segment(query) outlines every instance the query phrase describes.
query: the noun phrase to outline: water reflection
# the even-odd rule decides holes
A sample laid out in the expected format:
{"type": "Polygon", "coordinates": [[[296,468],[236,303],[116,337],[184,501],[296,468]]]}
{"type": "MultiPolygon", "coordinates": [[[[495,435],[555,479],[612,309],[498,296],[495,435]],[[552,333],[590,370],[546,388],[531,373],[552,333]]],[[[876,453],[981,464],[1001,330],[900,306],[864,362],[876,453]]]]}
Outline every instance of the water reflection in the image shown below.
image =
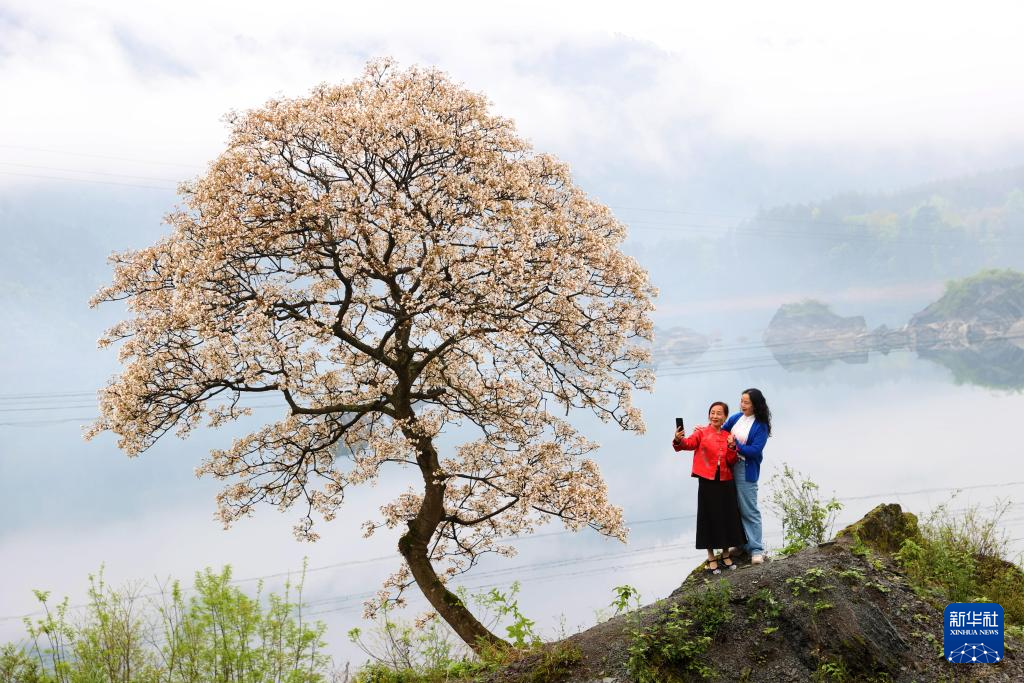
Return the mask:
{"type": "Polygon", "coordinates": [[[763,336],[763,342],[778,363],[788,371],[805,372],[822,370],[835,362],[867,364],[870,352],[885,354],[896,351],[914,352],[919,357],[940,364],[951,371],[956,382],[1001,389],[1024,389],[1024,317],[1015,311],[999,311],[999,307],[981,310],[982,314],[964,318],[952,311],[940,300],[917,314],[904,326],[893,330],[883,325],[871,331],[862,316],[841,317],[835,314],[823,303],[812,301],[784,305],[779,309],[763,336]]]}
{"type": "MultiPolygon", "coordinates": [[[[1014,332],[1000,333],[992,330],[974,329],[967,327],[958,340],[937,336],[918,340],[916,351],[919,356],[938,363],[950,369],[956,382],[1002,389],[1024,389],[1024,328],[1014,332]]],[[[1020,321],[1010,328],[1020,326],[1020,321]]]]}
{"type": "Polygon", "coordinates": [[[651,367],[656,370],[660,367],[671,366],[686,366],[700,358],[712,345],[714,338],[685,327],[672,327],[667,329],[655,327],[652,349],[652,360],[651,367]]]}
{"type": "Polygon", "coordinates": [[[805,301],[799,303],[783,305],[772,319],[763,336],[763,342],[780,365],[789,371],[809,371],[822,370],[836,361],[854,364],[868,363],[869,351],[875,348],[863,316],[841,317],[832,312],[826,304],[816,301],[805,301]]]}

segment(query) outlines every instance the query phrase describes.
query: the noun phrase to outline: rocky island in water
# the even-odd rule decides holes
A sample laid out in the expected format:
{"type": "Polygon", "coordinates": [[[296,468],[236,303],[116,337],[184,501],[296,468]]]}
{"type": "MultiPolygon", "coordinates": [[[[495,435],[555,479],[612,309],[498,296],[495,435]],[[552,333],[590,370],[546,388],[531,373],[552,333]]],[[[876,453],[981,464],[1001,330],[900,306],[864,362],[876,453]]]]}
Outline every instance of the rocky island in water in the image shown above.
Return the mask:
{"type": "Polygon", "coordinates": [[[825,302],[811,300],[783,305],[773,318],[762,338],[780,365],[791,370],[820,370],[833,362],[866,363],[870,352],[888,353],[893,350],[909,350],[950,369],[957,381],[1004,389],[1024,389],[1024,273],[1011,270],[987,270],[970,277],[948,283],[944,296],[913,316],[907,324],[896,330],[882,326],[870,331],[862,316],[843,317],[833,313],[825,302]]]}

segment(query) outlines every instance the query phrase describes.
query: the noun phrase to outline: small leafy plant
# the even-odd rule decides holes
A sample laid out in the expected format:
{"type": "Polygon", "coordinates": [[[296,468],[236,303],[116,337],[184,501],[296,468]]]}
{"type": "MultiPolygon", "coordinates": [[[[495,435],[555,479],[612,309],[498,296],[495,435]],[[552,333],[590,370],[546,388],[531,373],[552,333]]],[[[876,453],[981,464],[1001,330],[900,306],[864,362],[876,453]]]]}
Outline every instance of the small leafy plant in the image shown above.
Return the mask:
{"type": "Polygon", "coordinates": [[[613,616],[639,608],[641,597],[639,591],[631,585],[626,584],[614,587],[615,598],[610,605],[614,610],[613,616]]]}
{"type": "Polygon", "coordinates": [[[507,619],[511,620],[505,627],[508,638],[515,647],[520,648],[539,643],[541,637],[534,631],[535,622],[524,615],[519,608],[516,596],[521,588],[519,582],[514,582],[507,592],[502,592],[495,588],[488,592],[477,596],[478,604],[493,611],[499,619],[507,619]]]}
{"type": "Polygon", "coordinates": [[[836,517],[842,508],[842,504],[834,498],[824,502],[820,499],[818,492],[819,486],[785,463],[782,472],[773,476],[769,484],[771,491],[768,500],[768,506],[780,514],[782,519],[785,545],[779,554],[788,555],[808,547],[822,543],[831,538],[832,532],[836,517]]]}
{"type": "Polygon", "coordinates": [[[702,678],[709,678],[715,676],[715,670],[702,660],[715,634],[734,617],[729,604],[730,584],[724,579],[717,584],[711,585],[690,597],[687,602],[673,604],[661,613],[652,625],[642,628],[638,626],[634,628],[628,651],[627,667],[637,683],[672,683],[690,680],[694,674],[702,678]]]}
{"type": "Polygon", "coordinates": [[[747,605],[750,612],[750,620],[759,619],[763,621],[777,618],[781,612],[781,604],[769,588],[765,587],[757,591],[748,598],[747,605]]]}

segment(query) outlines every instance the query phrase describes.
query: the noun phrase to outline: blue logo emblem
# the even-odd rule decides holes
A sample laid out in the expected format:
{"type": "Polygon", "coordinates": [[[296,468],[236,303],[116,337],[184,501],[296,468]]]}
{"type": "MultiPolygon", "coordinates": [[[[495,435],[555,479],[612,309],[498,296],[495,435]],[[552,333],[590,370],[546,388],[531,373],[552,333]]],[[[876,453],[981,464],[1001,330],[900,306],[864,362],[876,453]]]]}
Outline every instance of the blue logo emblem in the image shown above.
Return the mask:
{"type": "Polygon", "coordinates": [[[944,648],[947,661],[954,663],[995,663],[1001,661],[1004,655],[1004,611],[1000,604],[994,603],[951,603],[945,608],[944,619],[944,648]]]}

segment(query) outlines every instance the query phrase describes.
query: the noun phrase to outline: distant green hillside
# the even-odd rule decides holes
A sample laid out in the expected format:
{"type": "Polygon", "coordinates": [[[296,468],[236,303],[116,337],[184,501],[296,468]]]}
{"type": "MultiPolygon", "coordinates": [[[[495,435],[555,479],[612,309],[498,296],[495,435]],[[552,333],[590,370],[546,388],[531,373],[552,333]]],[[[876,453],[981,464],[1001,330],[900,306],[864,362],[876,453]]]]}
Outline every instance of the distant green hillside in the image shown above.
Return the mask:
{"type": "Polygon", "coordinates": [[[881,194],[845,194],[815,203],[781,206],[765,210],[743,228],[761,254],[783,253],[776,275],[784,281],[840,284],[919,281],[963,277],[986,268],[1020,266],[1024,261],[1024,166],[933,183],[900,191],[881,194]]]}

